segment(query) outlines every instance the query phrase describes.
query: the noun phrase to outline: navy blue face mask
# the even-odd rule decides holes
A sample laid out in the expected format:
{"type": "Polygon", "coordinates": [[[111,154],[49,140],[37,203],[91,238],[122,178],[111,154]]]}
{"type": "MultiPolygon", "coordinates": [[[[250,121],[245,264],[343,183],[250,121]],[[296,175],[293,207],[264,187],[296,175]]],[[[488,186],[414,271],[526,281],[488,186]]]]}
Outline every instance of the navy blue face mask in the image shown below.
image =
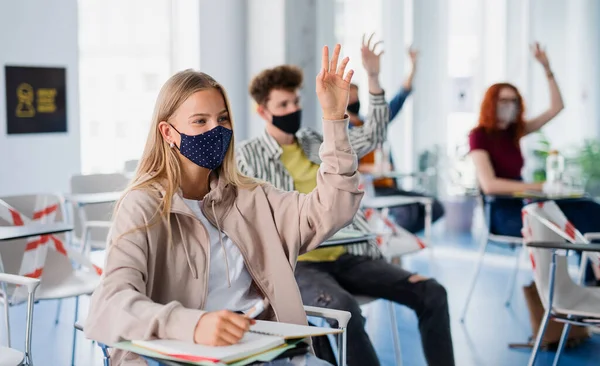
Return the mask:
{"type": "Polygon", "coordinates": [[[182,155],[199,166],[212,170],[216,169],[222,165],[225,156],[230,144],[233,132],[229,129],[222,126],[218,126],[204,133],[192,136],[181,133],[175,127],[171,125],[181,136],[181,145],[177,147],[182,155]]]}

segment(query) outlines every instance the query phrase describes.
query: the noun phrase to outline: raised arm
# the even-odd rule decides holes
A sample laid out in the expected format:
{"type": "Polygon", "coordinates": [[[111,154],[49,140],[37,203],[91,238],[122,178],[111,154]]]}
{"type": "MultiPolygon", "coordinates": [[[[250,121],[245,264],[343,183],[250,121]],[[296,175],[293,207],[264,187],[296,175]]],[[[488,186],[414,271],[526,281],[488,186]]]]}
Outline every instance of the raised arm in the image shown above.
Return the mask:
{"type": "Polygon", "coordinates": [[[298,255],[315,248],[334,233],[352,222],[364,193],[358,189],[359,176],[356,171],[358,163],[348,138],[348,119],[345,113],[348,100],[350,82],[353,73],[351,69],[344,77],[344,72],[348,59],[346,58],[338,65],[340,46],[337,44],[330,63],[327,46],[323,52],[323,67],[316,80],[318,97],[323,111],[323,143],[320,150],[320,155],[322,162],[317,175],[317,186],[310,194],[303,194],[278,190],[269,185],[263,186],[272,209],[272,215],[279,232],[291,256],[298,255]]]}
{"type": "Polygon", "coordinates": [[[386,102],[384,92],[380,85],[379,79],[380,69],[380,58],[384,51],[376,53],[375,49],[381,42],[373,42],[373,38],[374,34],[372,34],[367,41],[363,34],[363,43],[361,49],[362,62],[368,77],[369,96],[370,96],[368,113],[362,126],[352,128],[349,132],[349,139],[352,146],[359,158],[374,150],[377,146],[385,141],[387,137],[387,126],[390,119],[388,106],[386,102]]]}
{"type": "Polygon", "coordinates": [[[540,47],[539,43],[535,43],[531,48],[533,54],[536,59],[543,67],[548,80],[550,99],[550,107],[538,116],[526,121],[526,133],[528,134],[537,131],[556,116],[564,107],[563,100],[557,83],[553,73],[552,73],[545,49],[540,47]]]}
{"type": "Polygon", "coordinates": [[[418,51],[412,48],[409,48],[408,52],[411,62],[411,70],[404,82],[401,88],[395,96],[391,100],[389,104],[390,112],[390,121],[394,120],[394,119],[402,108],[404,103],[408,97],[411,93],[413,88],[413,82],[417,67],[418,51]]]}
{"type": "Polygon", "coordinates": [[[478,149],[470,152],[470,156],[475,166],[476,170],[477,179],[482,190],[486,194],[492,195],[509,194],[531,190],[538,191],[542,191],[543,185],[542,183],[526,183],[514,180],[499,178],[496,175],[490,160],[488,152],[484,150],[478,149]]]}

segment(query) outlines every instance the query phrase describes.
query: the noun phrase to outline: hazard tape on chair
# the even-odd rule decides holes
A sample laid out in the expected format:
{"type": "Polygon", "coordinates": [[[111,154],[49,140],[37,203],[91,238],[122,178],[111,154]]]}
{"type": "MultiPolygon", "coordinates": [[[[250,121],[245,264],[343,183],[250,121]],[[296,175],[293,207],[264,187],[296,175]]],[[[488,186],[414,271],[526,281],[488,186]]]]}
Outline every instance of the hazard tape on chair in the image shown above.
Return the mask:
{"type": "MultiPolygon", "coordinates": [[[[540,202],[534,205],[525,206],[522,211],[523,225],[522,233],[525,241],[531,241],[533,237],[532,229],[527,220],[527,215],[531,215],[534,217],[559,236],[572,243],[584,243],[588,244],[591,242],[583,236],[567,218],[554,201],[540,202]]],[[[588,253],[588,257],[596,268],[600,270],[600,253],[588,253]]],[[[535,262],[532,255],[530,256],[534,270],[535,268],[535,262]]]]}
{"type": "Polygon", "coordinates": [[[377,233],[377,243],[384,256],[390,258],[419,251],[426,248],[425,243],[415,235],[394,223],[389,217],[383,215],[377,209],[369,208],[364,210],[365,216],[372,232],[377,233]]]}
{"type": "MultiPolygon", "coordinates": [[[[35,278],[41,278],[43,271],[48,248],[49,248],[67,257],[72,261],[79,265],[91,270],[99,276],[102,274],[102,269],[94,264],[82,254],[66,245],[61,239],[54,235],[43,235],[35,237],[28,238],[19,272],[19,275],[35,278]]],[[[55,202],[48,202],[47,197],[37,196],[32,220],[12,207],[0,200],[0,218],[15,226],[22,226],[33,222],[42,223],[54,222],[61,203],[57,200],[52,200],[55,202]]]]}

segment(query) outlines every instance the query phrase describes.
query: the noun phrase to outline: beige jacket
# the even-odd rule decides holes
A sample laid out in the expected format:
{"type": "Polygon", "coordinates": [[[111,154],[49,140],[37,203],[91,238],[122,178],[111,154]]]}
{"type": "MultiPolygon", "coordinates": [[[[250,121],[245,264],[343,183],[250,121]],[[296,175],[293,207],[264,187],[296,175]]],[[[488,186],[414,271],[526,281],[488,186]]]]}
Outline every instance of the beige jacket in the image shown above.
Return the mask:
{"type": "MultiPolygon", "coordinates": [[[[103,278],[93,294],[85,328],[86,337],[109,345],[124,340],[159,338],[176,339],[192,342],[195,327],[202,314],[208,290],[210,243],[206,229],[187,206],[179,193],[173,196],[171,211],[171,228],[173,244],[169,245],[167,223],[164,219],[148,228],[164,191],[159,185],[155,191],[135,190],[128,193],[122,201],[111,229],[103,278]]],[[[348,141],[347,128],[348,120],[323,121],[324,139],[320,153],[322,161],[318,174],[316,190],[307,195],[279,190],[266,183],[251,190],[236,189],[217,177],[211,179],[211,190],[204,198],[204,214],[210,222],[228,236],[241,252],[245,264],[257,287],[272,305],[261,318],[306,325],[306,318],[294,275],[294,270],[298,256],[317,247],[334,233],[351,222],[358,209],[363,194],[358,188],[357,158],[348,141]]],[[[143,365],[143,360],[133,354],[115,350],[112,356],[113,365],[143,365]]]]}

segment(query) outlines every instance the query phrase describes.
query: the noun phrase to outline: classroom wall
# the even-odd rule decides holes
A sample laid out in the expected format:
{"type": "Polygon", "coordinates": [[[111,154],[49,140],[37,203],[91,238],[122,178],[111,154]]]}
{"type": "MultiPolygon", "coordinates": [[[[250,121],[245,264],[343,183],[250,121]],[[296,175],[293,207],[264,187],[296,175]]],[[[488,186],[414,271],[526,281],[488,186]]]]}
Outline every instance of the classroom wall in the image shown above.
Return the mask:
{"type": "Polygon", "coordinates": [[[80,152],[78,75],[77,0],[19,0],[19,1],[0,1],[0,171],[0,196],[25,193],[67,191],[70,176],[80,171],[80,152]],[[67,133],[56,133],[7,135],[6,126],[6,99],[4,66],[7,65],[65,67],[67,83],[67,133]]]}

